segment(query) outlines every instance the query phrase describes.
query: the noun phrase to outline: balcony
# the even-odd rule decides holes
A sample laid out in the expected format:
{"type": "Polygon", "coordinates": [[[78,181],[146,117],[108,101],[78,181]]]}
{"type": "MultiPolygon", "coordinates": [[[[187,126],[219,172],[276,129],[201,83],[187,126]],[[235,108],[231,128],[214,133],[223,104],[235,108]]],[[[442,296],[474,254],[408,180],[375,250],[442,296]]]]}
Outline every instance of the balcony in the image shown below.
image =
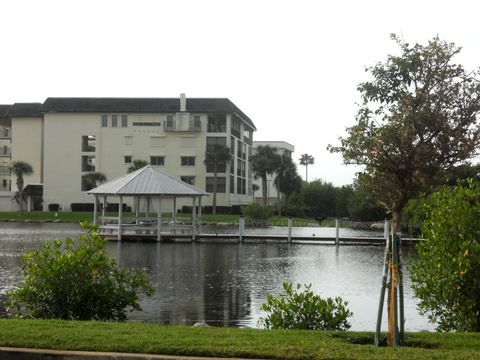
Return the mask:
{"type": "Polygon", "coordinates": [[[2,146],[4,147],[0,147],[0,156],[6,156],[10,157],[12,155],[11,150],[11,148],[7,146],[2,146]]]}
{"type": "Polygon", "coordinates": [[[9,166],[3,166],[5,165],[1,166],[0,167],[0,175],[10,175],[10,170],[9,166]]]}
{"type": "Polygon", "coordinates": [[[9,128],[0,128],[0,139],[10,139],[11,137],[11,129],[9,128]]]}

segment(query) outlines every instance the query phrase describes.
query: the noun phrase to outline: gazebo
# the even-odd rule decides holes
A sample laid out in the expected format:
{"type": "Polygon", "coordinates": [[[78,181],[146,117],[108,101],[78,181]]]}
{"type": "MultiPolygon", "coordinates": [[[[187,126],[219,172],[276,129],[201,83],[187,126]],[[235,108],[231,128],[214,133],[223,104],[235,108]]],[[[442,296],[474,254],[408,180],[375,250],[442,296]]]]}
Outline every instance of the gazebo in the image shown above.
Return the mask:
{"type": "Polygon", "coordinates": [[[201,216],[201,200],[207,193],[199,190],[193,186],[177,179],[149,164],[142,168],[99,186],[86,192],[95,196],[93,220],[94,225],[99,225],[101,234],[107,237],[122,240],[122,235],[130,238],[141,237],[156,238],[157,242],[161,240],[162,220],[162,200],[173,199],[173,221],[175,225],[176,213],[176,202],[178,198],[192,198],[192,240],[195,240],[197,217],[201,216]],[[118,198],[118,217],[105,217],[109,197],[118,198]],[[134,217],[125,217],[123,213],[125,204],[124,200],[129,197],[134,199],[134,217]],[[142,199],[146,204],[146,216],[140,216],[140,206],[142,199]],[[152,205],[156,207],[156,217],[151,217],[150,212],[152,205]],[[98,216],[99,206],[101,210],[100,220],[98,216]]]}

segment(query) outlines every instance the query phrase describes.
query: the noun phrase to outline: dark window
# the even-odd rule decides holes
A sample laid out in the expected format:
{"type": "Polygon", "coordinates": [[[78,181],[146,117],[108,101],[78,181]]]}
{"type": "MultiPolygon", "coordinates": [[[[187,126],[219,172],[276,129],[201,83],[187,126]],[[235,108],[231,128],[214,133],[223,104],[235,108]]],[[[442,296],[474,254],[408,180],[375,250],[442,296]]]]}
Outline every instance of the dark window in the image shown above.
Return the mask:
{"type": "Polygon", "coordinates": [[[233,194],[235,193],[235,178],[232,174],[230,177],[230,193],[233,194]]]}
{"type": "Polygon", "coordinates": [[[246,180],[242,178],[237,178],[237,194],[246,194],[246,180]]]}
{"type": "Polygon", "coordinates": [[[124,156],[124,163],[128,164],[132,163],[132,156],[124,156]]]}
{"type": "Polygon", "coordinates": [[[161,123],[159,122],[134,122],[133,121],[132,126],[161,126],[161,123]]]}
{"type": "Polygon", "coordinates": [[[201,126],[200,115],[194,115],[193,126],[194,129],[196,129],[200,130],[201,128],[201,126]]]}
{"type": "MultiPolygon", "coordinates": [[[[226,178],[224,177],[217,177],[217,193],[225,193],[226,191],[226,178]]],[[[214,177],[206,177],[206,191],[210,193],[214,192],[214,177]]]]}
{"type": "Polygon", "coordinates": [[[232,114],[232,122],[231,133],[238,138],[240,138],[241,124],[241,119],[234,114],[232,114]]]}
{"type": "Polygon", "coordinates": [[[127,127],[128,125],[128,115],[122,115],[122,127],[127,127]]]}
{"type": "Polygon", "coordinates": [[[230,162],[230,174],[234,174],[234,168],[235,160],[233,156],[230,162]]]}
{"type": "Polygon", "coordinates": [[[165,123],[165,127],[171,129],[173,129],[175,126],[174,119],[173,115],[167,115],[167,119],[165,123]]]}
{"type": "MultiPolygon", "coordinates": [[[[206,166],[207,168],[207,172],[210,173],[214,173],[215,171],[215,163],[213,162],[207,162],[206,166]]],[[[217,173],[225,173],[226,171],[226,164],[217,164],[217,173]]]]}
{"type": "Polygon", "coordinates": [[[116,115],[112,115],[112,127],[117,127],[118,125],[118,116],[116,115]]]}
{"type": "Polygon", "coordinates": [[[84,172],[91,172],[95,171],[95,156],[82,156],[82,165],[81,170],[84,172]]]}
{"type": "Polygon", "coordinates": [[[230,150],[231,154],[233,154],[234,156],[235,152],[235,141],[234,137],[231,137],[230,146],[230,150]]]}
{"type": "Polygon", "coordinates": [[[150,164],[153,165],[163,166],[164,165],[164,161],[165,157],[163,156],[151,156],[150,159],[150,164]]]}
{"type": "Polygon", "coordinates": [[[211,114],[209,115],[208,116],[208,132],[226,133],[226,114],[211,114]]]}
{"type": "Polygon", "coordinates": [[[101,123],[102,127],[107,127],[108,125],[108,116],[106,115],[102,115],[101,118],[101,123]]]}
{"type": "Polygon", "coordinates": [[[195,177],[193,176],[182,176],[180,177],[181,181],[182,181],[191,185],[194,185],[194,181],[195,177]]]}
{"type": "Polygon", "coordinates": [[[214,146],[216,145],[220,145],[226,147],[226,137],[207,137],[206,140],[206,144],[207,150],[213,150],[214,146]]]}
{"type": "Polygon", "coordinates": [[[182,156],[181,159],[181,166],[195,166],[195,157],[189,156],[182,156]]]}
{"type": "Polygon", "coordinates": [[[95,139],[96,139],[94,135],[85,135],[87,136],[82,136],[82,152],[95,152],[95,139]]]}

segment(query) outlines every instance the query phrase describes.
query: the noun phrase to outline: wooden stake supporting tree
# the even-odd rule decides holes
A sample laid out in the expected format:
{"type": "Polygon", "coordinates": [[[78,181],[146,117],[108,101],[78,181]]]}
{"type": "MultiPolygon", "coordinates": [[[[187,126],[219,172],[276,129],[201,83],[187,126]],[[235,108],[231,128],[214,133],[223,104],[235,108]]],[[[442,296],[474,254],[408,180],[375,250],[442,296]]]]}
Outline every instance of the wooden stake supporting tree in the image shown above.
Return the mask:
{"type": "Polygon", "coordinates": [[[382,342],[381,339],[381,327],[386,288],[389,289],[387,302],[388,306],[387,310],[388,326],[387,344],[392,347],[396,347],[402,344],[404,339],[404,322],[405,322],[403,294],[403,276],[400,258],[400,248],[401,240],[399,234],[392,234],[387,237],[385,256],[385,262],[382,280],[375,336],[375,345],[380,346],[382,342]]]}

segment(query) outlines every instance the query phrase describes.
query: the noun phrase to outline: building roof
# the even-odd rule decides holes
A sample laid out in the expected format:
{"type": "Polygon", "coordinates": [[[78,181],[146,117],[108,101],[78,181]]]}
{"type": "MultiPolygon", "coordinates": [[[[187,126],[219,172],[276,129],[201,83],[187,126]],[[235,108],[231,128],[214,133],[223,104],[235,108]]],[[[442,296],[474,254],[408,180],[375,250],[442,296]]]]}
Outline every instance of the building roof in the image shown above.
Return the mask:
{"type": "MultiPolygon", "coordinates": [[[[48,97],[39,110],[43,112],[86,112],[90,113],[94,112],[105,113],[172,113],[180,111],[180,98],[66,98],[48,97]]],[[[255,130],[257,130],[251,119],[245,114],[232,102],[227,98],[186,98],[186,111],[194,113],[235,113],[240,117],[255,130]]]]}
{"type": "Polygon", "coordinates": [[[0,119],[3,119],[7,117],[7,114],[9,110],[12,106],[13,105],[8,105],[0,104],[0,119]]]}
{"type": "Polygon", "coordinates": [[[106,183],[86,192],[89,194],[100,195],[122,195],[126,196],[141,195],[159,195],[183,197],[190,197],[208,195],[208,194],[199,190],[193,186],[179,180],[156,168],[151,165],[148,165],[142,168],[106,183]]]}
{"type": "Polygon", "coordinates": [[[9,117],[43,117],[43,113],[39,110],[42,105],[41,103],[14,103],[7,112],[6,115],[9,117]]]}

